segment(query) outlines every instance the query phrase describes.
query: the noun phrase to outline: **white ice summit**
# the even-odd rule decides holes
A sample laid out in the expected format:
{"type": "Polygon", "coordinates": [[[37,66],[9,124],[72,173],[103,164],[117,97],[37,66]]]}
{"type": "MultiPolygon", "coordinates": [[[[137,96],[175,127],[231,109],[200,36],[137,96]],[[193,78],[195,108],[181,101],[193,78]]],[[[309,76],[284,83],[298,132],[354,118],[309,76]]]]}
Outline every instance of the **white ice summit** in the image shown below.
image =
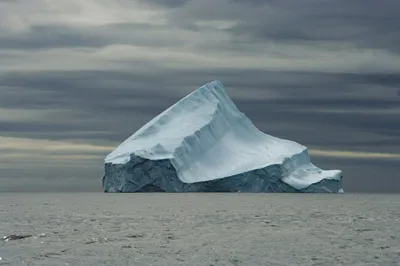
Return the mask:
{"type": "Polygon", "coordinates": [[[311,163],[306,147],[292,141],[277,138],[266,134],[257,129],[245,115],[240,112],[226,93],[222,84],[218,81],[214,81],[197,89],[151,120],[109,154],[105,160],[105,174],[103,178],[104,192],[141,192],[154,191],[177,192],[336,192],[342,191],[341,184],[342,172],[338,170],[322,170],[311,163]]]}

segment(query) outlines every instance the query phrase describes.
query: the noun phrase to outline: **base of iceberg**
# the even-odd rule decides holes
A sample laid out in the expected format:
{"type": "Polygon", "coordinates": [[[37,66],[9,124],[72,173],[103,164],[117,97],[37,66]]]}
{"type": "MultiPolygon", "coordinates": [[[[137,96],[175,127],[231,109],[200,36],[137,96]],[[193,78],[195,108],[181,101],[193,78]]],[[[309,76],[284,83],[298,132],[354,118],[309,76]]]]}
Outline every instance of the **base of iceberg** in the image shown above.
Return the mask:
{"type": "Polygon", "coordinates": [[[157,161],[145,159],[131,154],[131,160],[125,164],[117,164],[107,163],[105,166],[105,174],[103,178],[103,186],[105,192],[120,192],[124,193],[131,192],[245,192],[277,192],[298,193],[302,192],[311,193],[332,193],[343,192],[341,186],[340,179],[324,179],[307,187],[301,189],[297,189],[289,185],[281,180],[283,170],[282,165],[278,164],[224,178],[213,180],[194,183],[184,183],[178,177],[174,168],[169,160],[159,160],[157,161]]]}
{"type": "Polygon", "coordinates": [[[312,164],[306,147],[294,141],[277,138],[262,132],[240,111],[228,96],[219,80],[203,86],[185,97],[150,121],[122,143],[105,158],[105,174],[103,178],[104,192],[271,192],[326,192],[335,193],[343,191],[341,187],[342,172],[338,170],[323,170],[312,164]]]}

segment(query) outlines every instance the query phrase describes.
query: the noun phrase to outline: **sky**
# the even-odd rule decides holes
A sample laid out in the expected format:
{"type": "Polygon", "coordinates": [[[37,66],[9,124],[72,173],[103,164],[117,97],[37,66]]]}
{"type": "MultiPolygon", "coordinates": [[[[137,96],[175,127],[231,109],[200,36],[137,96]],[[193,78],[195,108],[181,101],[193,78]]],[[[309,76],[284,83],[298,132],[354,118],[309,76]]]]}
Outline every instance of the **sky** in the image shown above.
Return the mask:
{"type": "Polygon", "coordinates": [[[104,157],[146,122],[187,94],[209,81],[220,80],[235,103],[262,131],[275,136],[296,141],[309,147],[312,162],[324,169],[343,169],[344,187],[347,192],[400,192],[400,30],[400,0],[188,0],[0,0],[0,191],[102,191],[101,180],[104,169],[104,157]]]}

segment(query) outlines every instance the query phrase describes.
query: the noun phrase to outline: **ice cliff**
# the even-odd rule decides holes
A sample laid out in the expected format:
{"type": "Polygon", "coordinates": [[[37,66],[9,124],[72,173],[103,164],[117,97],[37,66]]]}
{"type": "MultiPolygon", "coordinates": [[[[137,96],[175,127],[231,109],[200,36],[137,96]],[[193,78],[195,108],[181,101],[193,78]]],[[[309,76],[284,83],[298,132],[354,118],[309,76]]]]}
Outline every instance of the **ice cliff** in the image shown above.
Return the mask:
{"type": "Polygon", "coordinates": [[[105,174],[103,178],[104,192],[134,192],[155,191],[178,192],[330,192],[340,192],[342,174],[340,170],[322,170],[311,163],[306,147],[292,141],[277,138],[266,134],[257,129],[245,115],[240,112],[226,93],[222,84],[218,81],[214,81],[197,89],[151,120],[121,144],[105,158],[105,174]]]}

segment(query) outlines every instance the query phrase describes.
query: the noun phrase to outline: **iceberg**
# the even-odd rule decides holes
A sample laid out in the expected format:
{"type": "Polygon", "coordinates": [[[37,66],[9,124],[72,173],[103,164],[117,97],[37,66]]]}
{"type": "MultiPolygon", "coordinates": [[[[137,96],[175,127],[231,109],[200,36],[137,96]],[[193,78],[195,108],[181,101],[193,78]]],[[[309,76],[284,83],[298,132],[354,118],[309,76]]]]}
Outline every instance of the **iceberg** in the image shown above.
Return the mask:
{"type": "Polygon", "coordinates": [[[236,106],[226,93],[221,81],[214,81],[204,85],[183,98],[147,123],[105,157],[105,173],[102,180],[104,192],[267,192],[324,192],[337,193],[342,191],[341,181],[343,173],[339,170],[323,170],[312,164],[306,147],[296,142],[275,137],[261,132],[236,106]]]}

